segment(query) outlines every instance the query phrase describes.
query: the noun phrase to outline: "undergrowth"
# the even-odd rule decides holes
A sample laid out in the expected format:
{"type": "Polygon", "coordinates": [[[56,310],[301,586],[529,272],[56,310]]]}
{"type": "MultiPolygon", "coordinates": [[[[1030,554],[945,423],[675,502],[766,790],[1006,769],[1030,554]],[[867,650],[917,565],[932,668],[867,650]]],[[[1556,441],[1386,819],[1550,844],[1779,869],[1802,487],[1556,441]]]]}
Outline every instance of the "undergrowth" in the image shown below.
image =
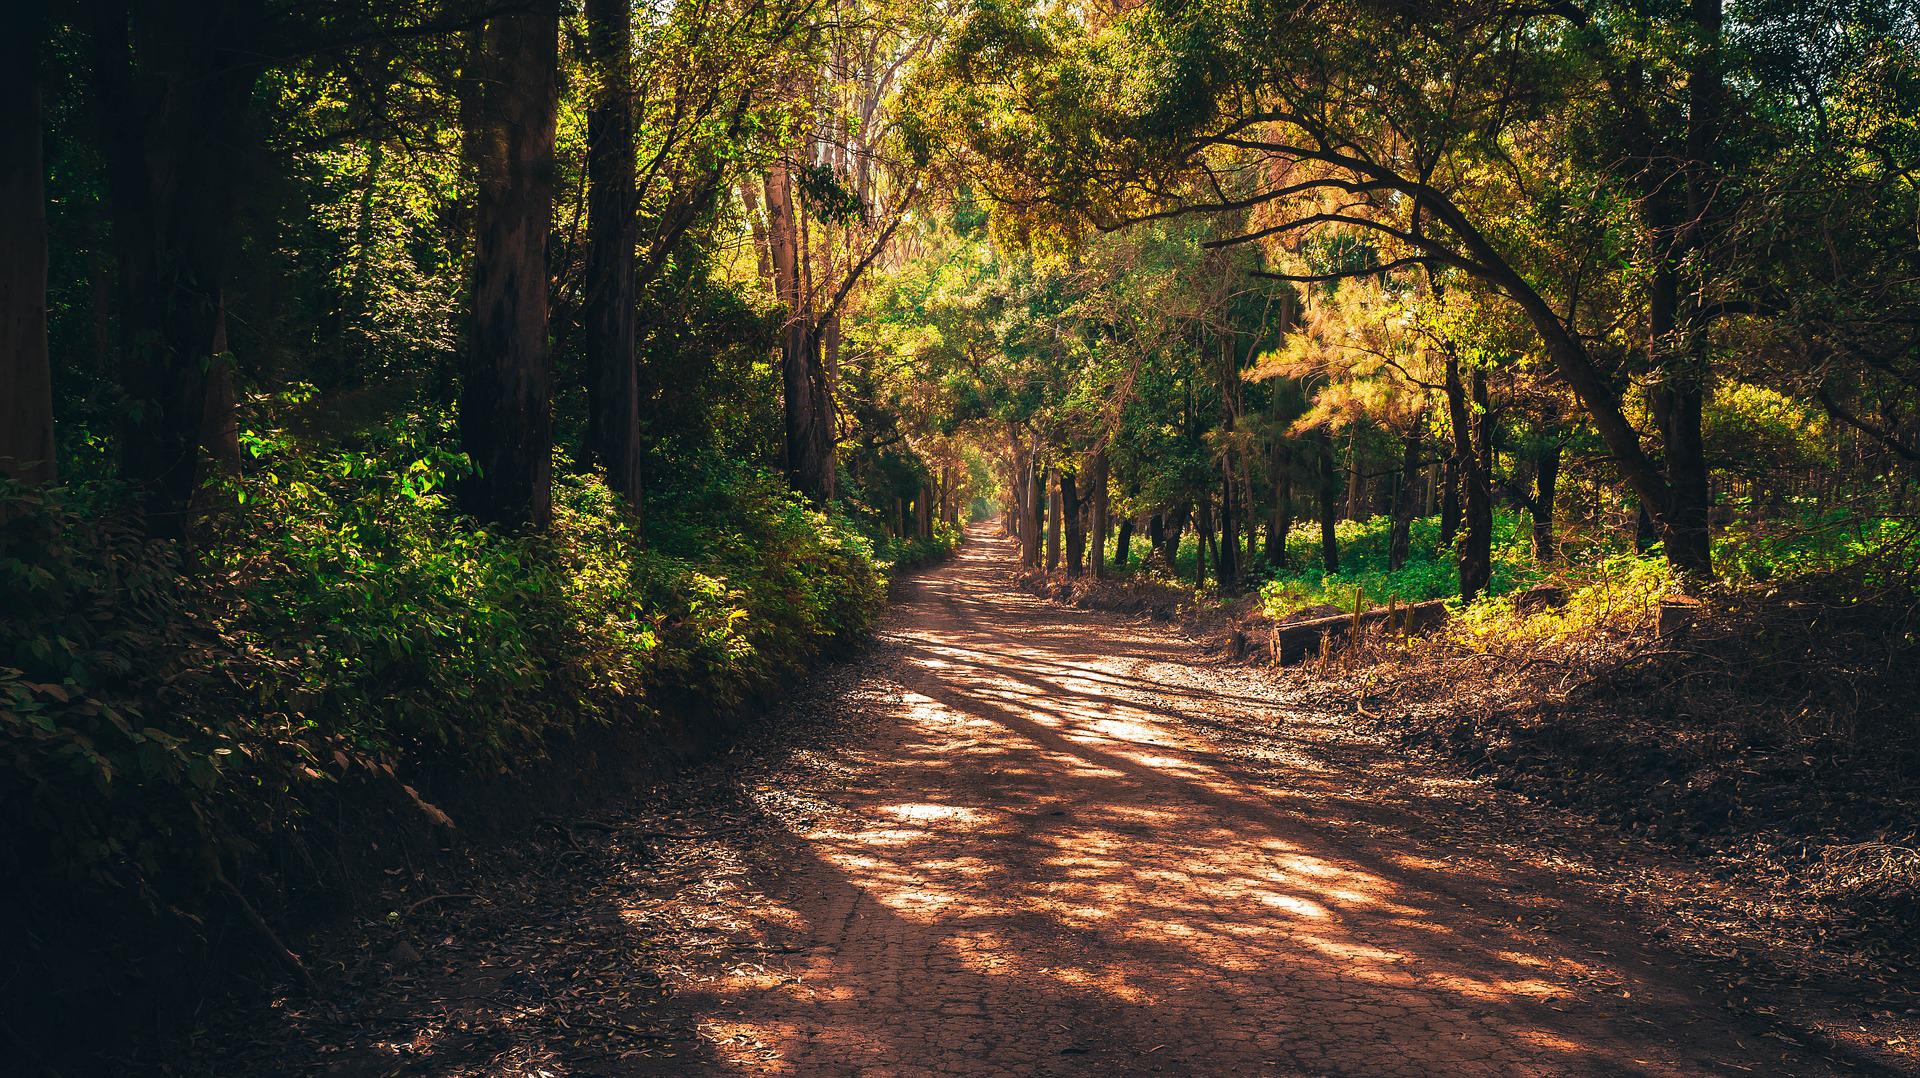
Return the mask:
{"type": "Polygon", "coordinates": [[[688,470],[646,504],[643,529],[597,476],[557,459],[553,527],[538,536],[490,532],[457,514],[452,495],[467,466],[416,416],[337,447],[316,450],[279,437],[249,436],[250,466],[210,486],[191,562],[172,544],[148,541],[111,491],[0,489],[0,813],[11,823],[0,861],[0,895],[20,926],[82,908],[139,909],[175,925],[197,923],[216,894],[236,896],[260,849],[301,825],[315,799],[349,773],[400,776],[422,766],[484,774],[511,769],[543,754],[556,738],[592,726],[686,721],[682,709],[722,715],[766,694],[819,657],[866,634],[881,606],[891,570],[940,555],[958,540],[948,528],[926,541],[875,540],[848,517],[808,507],[773,476],[721,460],[688,470]]]}

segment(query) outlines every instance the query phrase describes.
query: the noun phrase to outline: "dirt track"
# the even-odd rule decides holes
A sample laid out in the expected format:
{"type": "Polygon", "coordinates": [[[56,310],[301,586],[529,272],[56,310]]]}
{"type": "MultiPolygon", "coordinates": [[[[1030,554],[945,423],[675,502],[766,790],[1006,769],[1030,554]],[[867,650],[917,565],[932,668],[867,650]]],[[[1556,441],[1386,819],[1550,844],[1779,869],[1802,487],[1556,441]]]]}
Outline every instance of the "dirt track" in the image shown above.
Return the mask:
{"type": "Polygon", "coordinates": [[[791,707],[839,712],[827,739],[736,775],[732,807],[691,806],[669,823],[622,820],[571,839],[593,856],[524,867],[526,894],[463,926],[455,901],[428,931],[422,968],[326,1018],[286,1007],[286,1040],[308,1044],[298,1065],[335,1073],[952,1075],[1183,1074],[1834,1074],[1826,1060],[1747,1025],[1612,912],[1572,903],[1551,859],[1503,845],[1468,798],[1343,734],[1339,718],[1291,710],[1255,672],[1217,662],[1163,627],[1043,603],[1010,587],[1010,546],[979,532],[959,560],[914,581],[867,657],[791,707]],[[653,845],[637,867],[606,851],[637,848],[643,833],[653,845]]]}

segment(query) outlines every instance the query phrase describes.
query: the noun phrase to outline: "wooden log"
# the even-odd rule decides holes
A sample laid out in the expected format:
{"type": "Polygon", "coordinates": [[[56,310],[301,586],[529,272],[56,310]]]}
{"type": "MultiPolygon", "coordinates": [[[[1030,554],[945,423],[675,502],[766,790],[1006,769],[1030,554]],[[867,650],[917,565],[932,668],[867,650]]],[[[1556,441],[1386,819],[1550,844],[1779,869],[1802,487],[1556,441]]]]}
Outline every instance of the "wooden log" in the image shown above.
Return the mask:
{"type": "Polygon", "coordinates": [[[1269,635],[1271,658],[1276,664],[1291,664],[1346,640],[1354,634],[1374,625],[1385,624],[1409,634],[1425,632],[1445,622],[1450,615],[1445,600],[1433,600],[1401,608],[1387,607],[1275,624],[1269,635]]]}

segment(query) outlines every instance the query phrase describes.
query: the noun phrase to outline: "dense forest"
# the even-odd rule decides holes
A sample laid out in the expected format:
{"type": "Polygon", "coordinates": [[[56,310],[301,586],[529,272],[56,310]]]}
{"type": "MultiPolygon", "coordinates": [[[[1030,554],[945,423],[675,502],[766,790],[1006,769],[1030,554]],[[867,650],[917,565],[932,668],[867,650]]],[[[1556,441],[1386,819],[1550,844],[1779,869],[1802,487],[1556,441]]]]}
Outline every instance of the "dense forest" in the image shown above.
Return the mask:
{"type": "MultiPolygon", "coordinates": [[[[901,573],[950,554],[970,521],[997,522],[1032,572],[1153,585],[1266,623],[1441,600],[1479,634],[1517,633],[1550,591],[1559,638],[1577,640],[1668,611],[1789,599],[1876,610],[1883,679],[1913,650],[1920,464],[1920,15],[1910,2],[1744,0],[1027,2],[1016,0],[512,0],[23,0],[0,16],[0,727],[2,1039],[17,1040],[76,1001],[241,958],[310,981],[287,928],[376,870],[355,830],[375,808],[441,821],[456,792],[606,743],[669,760],[724,743],[736,721],[869,633],[901,573]]],[[[1907,760],[1913,714],[1855,703],[1857,751],[1907,760]]]]}

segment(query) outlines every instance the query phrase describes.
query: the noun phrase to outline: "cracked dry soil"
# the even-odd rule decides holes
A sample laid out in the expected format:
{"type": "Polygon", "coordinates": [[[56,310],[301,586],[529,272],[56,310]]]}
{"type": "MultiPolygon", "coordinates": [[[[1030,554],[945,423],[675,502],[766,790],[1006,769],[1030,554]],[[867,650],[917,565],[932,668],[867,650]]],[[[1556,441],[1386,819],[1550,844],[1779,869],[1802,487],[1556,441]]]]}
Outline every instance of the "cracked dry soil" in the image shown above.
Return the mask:
{"type": "Polygon", "coordinates": [[[1197,643],[1131,617],[1052,606],[1011,586],[1012,545],[977,528],[958,560],[911,580],[872,647],[784,705],[768,725],[802,730],[793,746],[712,767],[697,792],[595,823],[460,885],[474,900],[430,902],[410,917],[408,960],[327,1001],[282,1000],[236,1037],[211,1036],[201,1063],[223,1073],[614,1075],[1527,1075],[1831,1074],[1852,1072],[1729,1011],[1686,963],[1648,943],[1620,911],[1576,897],[1551,857],[1504,844],[1474,802],[1343,731],[1345,719],[1294,706],[1256,671],[1212,660],[1197,643]]]}

